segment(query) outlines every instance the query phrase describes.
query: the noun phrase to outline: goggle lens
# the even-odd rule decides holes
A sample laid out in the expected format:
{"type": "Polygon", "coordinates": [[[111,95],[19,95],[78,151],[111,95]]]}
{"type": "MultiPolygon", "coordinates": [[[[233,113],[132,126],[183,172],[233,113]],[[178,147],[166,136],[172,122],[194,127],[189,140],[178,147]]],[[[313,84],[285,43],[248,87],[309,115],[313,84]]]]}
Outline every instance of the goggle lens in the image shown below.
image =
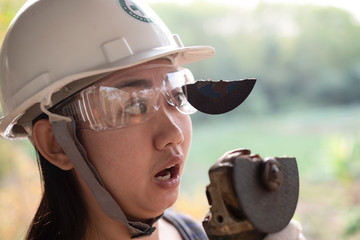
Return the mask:
{"type": "Polygon", "coordinates": [[[125,72],[118,77],[109,77],[83,90],[76,96],[74,100],[62,107],[62,114],[73,116],[77,122],[83,123],[79,125],[83,127],[89,126],[92,129],[99,131],[109,130],[139,124],[144,122],[153,116],[154,112],[158,110],[160,106],[160,95],[164,96],[168,104],[174,107],[180,112],[184,114],[191,114],[197,111],[188,102],[186,96],[186,84],[194,83],[194,78],[191,72],[187,69],[182,68],[180,69],[170,65],[146,65],[141,68],[136,68],[129,72],[125,72]]]}

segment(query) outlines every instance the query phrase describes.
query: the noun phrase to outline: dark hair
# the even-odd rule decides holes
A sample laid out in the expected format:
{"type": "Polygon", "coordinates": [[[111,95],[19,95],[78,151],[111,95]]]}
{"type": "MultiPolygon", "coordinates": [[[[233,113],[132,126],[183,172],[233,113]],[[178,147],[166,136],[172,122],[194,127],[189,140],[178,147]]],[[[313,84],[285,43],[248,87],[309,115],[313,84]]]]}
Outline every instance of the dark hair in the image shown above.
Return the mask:
{"type": "MultiPolygon", "coordinates": [[[[80,186],[73,170],[65,171],[59,168],[51,163],[37,151],[39,170],[42,178],[43,194],[40,204],[27,233],[26,240],[41,240],[56,239],[77,240],[81,239],[85,236],[88,216],[87,213],[84,200],[81,194],[80,186]]],[[[34,120],[34,124],[38,119],[47,118],[42,116],[34,120]]]]}

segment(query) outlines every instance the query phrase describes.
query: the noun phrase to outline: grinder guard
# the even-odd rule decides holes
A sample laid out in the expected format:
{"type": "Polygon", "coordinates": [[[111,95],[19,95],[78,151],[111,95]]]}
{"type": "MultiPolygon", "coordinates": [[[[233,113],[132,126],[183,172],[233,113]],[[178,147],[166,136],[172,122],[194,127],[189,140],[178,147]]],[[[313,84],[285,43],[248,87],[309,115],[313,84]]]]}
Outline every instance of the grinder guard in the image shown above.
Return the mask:
{"type": "Polygon", "coordinates": [[[199,80],[194,83],[183,86],[183,90],[186,94],[187,99],[192,106],[198,110],[204,113],[209,114],[221,114],[226,113],[234,109],[244,102],[250,94],[254,87],[257,79],[246,79],[230,81],[222,81],[224,80],[216,81],[207,81],[199,80]]]}

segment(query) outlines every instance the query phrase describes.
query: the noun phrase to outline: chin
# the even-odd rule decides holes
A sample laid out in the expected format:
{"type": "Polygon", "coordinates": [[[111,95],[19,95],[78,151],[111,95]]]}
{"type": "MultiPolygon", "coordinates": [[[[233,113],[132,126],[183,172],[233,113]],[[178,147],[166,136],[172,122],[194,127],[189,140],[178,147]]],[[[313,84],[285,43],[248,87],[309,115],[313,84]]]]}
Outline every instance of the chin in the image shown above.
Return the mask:
{"type": "Polygon", "coordinates": [[[163,210],[165,210],[170,207],[174,205],[178,198],[179,194],[179,190],[175,191],[173,193],[169,194],[163,198],[164,200],[165,209],[163,210]]]}
{"type": "Polygon", "coordinates": [[[129,221],[138,222],[150,223],[154,218],[158,217],[164,213],[166,209],[171,208],[169,207],[173,206],[177,199],[177,197],[171,200],[165,201],[161,200],[163,201],[157,203],[156,205],[148,206],[141,211],[140,213],[136,214],[125,213],[129,221]]]}
{"type": "Polygon", "coordinates": [[[173,206],[177,200],[178,196],[178,192],[162,197],[160,200],[158,197],[158,201],[155,203],[154,204],[152,210],[153,210],[152,217],[149,218],[159,217],[158,216],[163,214],[165,210],[173,206]]]}

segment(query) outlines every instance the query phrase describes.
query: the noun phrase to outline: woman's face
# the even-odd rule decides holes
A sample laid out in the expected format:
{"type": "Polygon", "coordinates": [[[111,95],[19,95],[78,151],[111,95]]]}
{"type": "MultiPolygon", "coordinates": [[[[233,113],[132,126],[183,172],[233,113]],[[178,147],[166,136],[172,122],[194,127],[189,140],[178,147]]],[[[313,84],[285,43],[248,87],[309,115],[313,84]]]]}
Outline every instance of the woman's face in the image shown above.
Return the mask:
{"type": "MultiPolygon", "coordinates": [[[[178,196],[180,179],[189,150],[192,132],[190,117],[181,113],[174,107],[169,105],[160,93],[159,102],[160,107],[151,118],[140,124],[114,130],[98,132],[90,129],[82,129],[80,138],[90,161],[96,168],[107,190],[117,202],[127,216],[129,220],[139,220],[150,219],[159,216],[167,208],[173,205],[178,196]]],[[[153,69],[149,68],[135,76],[141,79],[148,74],[153,74],[160,69],[153,69]]],[[[150,64],[169,64],[168,60],[155,60],[150,64]]],[[[115,73],[121,75],[121,70],[115,73]]]]}

